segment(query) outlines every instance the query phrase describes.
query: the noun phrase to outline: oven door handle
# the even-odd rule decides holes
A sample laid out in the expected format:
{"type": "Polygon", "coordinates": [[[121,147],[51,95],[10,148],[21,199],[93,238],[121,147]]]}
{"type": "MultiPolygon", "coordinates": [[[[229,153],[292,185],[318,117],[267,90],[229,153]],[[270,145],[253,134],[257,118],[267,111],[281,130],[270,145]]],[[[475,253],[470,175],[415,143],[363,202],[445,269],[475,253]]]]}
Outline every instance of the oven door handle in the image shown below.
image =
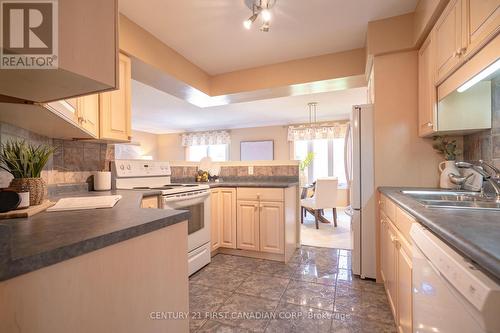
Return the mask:
{"type": "Polygon", "coordinates": [[[179,196],[165,197],[163,198],[163,202],[177,202],[182,201],[195,199],[208,197],[210,194],[210,192],[208,191],[206,192],[205,192],[193,195],[179,196]]]}

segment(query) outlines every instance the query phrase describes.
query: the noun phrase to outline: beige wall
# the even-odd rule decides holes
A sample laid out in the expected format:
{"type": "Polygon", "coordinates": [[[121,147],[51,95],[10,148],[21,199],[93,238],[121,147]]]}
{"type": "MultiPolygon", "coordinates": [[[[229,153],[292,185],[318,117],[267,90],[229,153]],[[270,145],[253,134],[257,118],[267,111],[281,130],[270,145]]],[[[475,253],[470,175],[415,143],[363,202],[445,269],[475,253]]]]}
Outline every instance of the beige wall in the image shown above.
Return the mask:
{"type": "MultiPolygon", "coordinates": [[[[229,155],[229,161],[240,161],[240,143],[243,141],[274,140],[274,160],[289,160],[291,155],[290,153],[291,147],[287,139],[287,126],[268,126],[266,127],[261,127],[234,129],[230,130],[231,141],[229,155]]],[[[186,159],[185,153],[185,149],[181,144],[181,135],[177,133],[173,134],[165,134],[157,136],[158,147],[158,159],[174,161],[182,161],[186,159]]]]}
{"type": "Polygon", "coordinates": [[[132,131],[132,142],[141,144],[142,155],[152,156],[154,160],[159,158],[158,151],[158,135],[139,131],[132,131]]]}
{"type": "Polygon", "coordinates": [[[269,126],[267,127],[260,127],[236,129],[230,130],[231,141],[230,150],[230,160],[240,160],[240,143],[244,141],[274,140],[274,160],[290,160],[290,145],[287,139],[287,126],[269,126]]]}
{"type": "Polygon", "coordinates": [[[178,133],[171,134],[166,134],[158,135],[158,159],[162,160],[173,161],[181,161],[185,160],[185,149],[181,143],[181,135],[178,133]]]}
{"type": "Polygon", "coordinates": [[[375,186],[425,186],[436,187],[438,183],[438,163],[443,159],[432,149],[432,140],[419,138],[417,132],[418,117],[417,100],[417,51],[410,51],[374,57],[375,97],[374,143],[375,163],[375,186]]]}

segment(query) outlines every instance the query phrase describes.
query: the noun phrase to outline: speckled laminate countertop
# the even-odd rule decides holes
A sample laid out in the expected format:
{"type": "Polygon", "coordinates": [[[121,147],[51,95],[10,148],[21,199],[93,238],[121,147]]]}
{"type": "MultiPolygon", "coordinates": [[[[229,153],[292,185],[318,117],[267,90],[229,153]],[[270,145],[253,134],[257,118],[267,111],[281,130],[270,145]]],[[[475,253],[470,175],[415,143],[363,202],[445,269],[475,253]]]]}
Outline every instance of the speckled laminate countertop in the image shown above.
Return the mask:
{"type": "Polygon", "coordinates": [[[111,209],[99,209],[61,212],[44,212],[28,218],[0,220],[0,281],[8,279],[120,242],[181,222],[189,218],[189,212],[180,210],[145,209],[140,207],[141,199],[146,196],[159,195],[160,191],[134,191],[118,190],[116,191],[76,193],[67,196],[94,196],[116,194],[122,195],[122,199],[111,209]]]}
{"type": "Polygon", "coordinates": [[[416,218],[417,221],[426,227],[445,242],[464,256],[473,261],[477,267],[498,281],[500,281],[500,211],[494,211],[463,209],[435,208],[427,208],[412,198],[403,194],[401,190],[416,190],[414,188],[386,187],[382,187],[378,190],[387,196],[403,209],[416,218]]]}

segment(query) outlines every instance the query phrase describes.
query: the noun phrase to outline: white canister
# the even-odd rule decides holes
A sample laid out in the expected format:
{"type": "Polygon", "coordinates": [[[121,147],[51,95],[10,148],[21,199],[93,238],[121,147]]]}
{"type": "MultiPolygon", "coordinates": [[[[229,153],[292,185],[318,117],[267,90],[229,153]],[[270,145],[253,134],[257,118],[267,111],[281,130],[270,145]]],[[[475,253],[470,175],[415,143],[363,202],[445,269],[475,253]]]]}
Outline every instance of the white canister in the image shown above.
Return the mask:
{"type": "Polygon", "coordinates": [[[97,191],[103,191],[110,190],[111,188],[111,172],[107,171],[98,171],[94,176],[94,190],[97,191]]]}
{"type": "Polygon", "coordinates": [[[28,192],[18,192],[19,198],[20,198],[20,202],[17,208],[18,209],[24,209],[29,207],[30,205],[30,192],[26,191],[28,192]]]}
{"type": "Polygon", "coordinates": [[[457,185],[451,182],[449,175],[452,173],[456,175],[460,175],[460,173],[458,169],[455,164],[455,161],[444,161],[439,164],[439,171],[441,172],[440,181],[440,188],[447,189],[460,189],[460,185],[457,185]]]}

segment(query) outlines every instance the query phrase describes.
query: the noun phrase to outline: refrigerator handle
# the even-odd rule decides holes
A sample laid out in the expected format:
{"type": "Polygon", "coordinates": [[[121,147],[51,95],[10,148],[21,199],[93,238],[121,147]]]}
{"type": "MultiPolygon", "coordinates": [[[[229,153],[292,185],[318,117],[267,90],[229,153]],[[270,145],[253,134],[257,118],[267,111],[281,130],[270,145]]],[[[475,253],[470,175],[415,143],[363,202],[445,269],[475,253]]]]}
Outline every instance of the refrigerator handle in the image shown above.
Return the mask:
{"type": "Polygon", "coordinates": [[[350,136],[351,128],[350,124],[348,124],[345,137],[344,144],[344,162],[345,174],[348,187],[349,185],[351,180],[350,171],[349,151],[350,141],[350,136]]]}

